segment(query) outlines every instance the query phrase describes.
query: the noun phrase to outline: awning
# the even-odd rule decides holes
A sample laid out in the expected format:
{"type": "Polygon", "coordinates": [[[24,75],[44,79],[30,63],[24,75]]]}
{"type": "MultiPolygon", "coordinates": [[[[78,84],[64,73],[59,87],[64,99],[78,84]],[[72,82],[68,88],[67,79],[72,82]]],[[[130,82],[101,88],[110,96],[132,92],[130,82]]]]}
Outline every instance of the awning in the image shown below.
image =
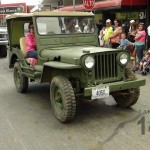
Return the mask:
{"type": "MultiPolygon", "coordinates": [[[[105,8],[109,9],[109,6],[111,9],[111,7],[126,6],[146,6],[147,4],[147,0],[108,0],[104,1],[96,2],[94,8],[92,9],[105,9],[105,8]]],[[[61,11],[73,11],[73,6],[68,6],[64,7],[59,9],[61,11]]],[[[75,5],[75,10],[77,11],[81,11],[85,10],[85,9],[83,5],[77,5],[76,7],[75,5]]]]}
{"type": "Polygon", "coordinates": [[[147,1],[149,0],[122,0],[121,3],[122,6],[146,6],[147,5],[147,1]]]}

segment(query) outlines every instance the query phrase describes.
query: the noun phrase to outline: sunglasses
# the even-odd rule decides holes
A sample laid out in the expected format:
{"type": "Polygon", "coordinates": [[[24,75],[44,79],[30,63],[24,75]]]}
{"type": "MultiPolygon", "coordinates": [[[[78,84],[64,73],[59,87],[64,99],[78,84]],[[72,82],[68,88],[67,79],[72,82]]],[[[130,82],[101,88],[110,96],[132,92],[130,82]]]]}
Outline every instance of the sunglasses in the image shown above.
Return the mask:
{"type": "Polygon", "coordinates": [[[30,26],[29,29],[34,29],[34,27],[32,26],[30,26]]]}

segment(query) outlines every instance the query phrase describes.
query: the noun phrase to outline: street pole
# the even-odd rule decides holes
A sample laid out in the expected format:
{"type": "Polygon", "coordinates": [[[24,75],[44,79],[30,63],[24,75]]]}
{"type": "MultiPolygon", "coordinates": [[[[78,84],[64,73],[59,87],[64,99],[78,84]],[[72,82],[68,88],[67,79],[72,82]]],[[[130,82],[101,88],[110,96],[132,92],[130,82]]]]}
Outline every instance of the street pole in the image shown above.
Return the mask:
{"type": "Polygon", "coordinates": [[[75,11],[75,0],[73,0],[73,11],[75,11]]]}
{"type": "Polygon", "coordinates": [[[150,17],[150,13],[149,15],[150,11],[150,5],[149,7],[150,3],[149,0],[147,0],[147,21],[146,19],[147,25],[146,23],[147,26],[150,25],[150,19],[149,21],[150,17]]]}
{"type": "MultiPolygon", "coordinates": [[[[150,26],[150,5],[149,7],[150,3],[149,0],[147,0],[147,10],[146,19],[147,17],[146,22],[146,27],[150,26]]],[[[150,48],[150,36],[147,36],[147,49],[150,48]]]]}

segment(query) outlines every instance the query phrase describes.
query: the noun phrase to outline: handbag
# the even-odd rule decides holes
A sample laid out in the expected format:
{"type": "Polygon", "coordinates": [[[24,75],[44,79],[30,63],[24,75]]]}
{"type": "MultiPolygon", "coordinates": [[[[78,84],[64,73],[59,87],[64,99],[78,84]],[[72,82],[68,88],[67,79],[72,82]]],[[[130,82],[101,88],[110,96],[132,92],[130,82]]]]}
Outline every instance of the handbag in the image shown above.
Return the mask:
{"type": "Polygon", "coordinates": [[[115,38],[111,38],[110,41],[110,43],[116,43],[116,42],[115,38]]]}
{"type": "Polygon", "coordinates": [[[132,54],[135,48],[134,44],[128,44],[126,47],[128,51],[130,51],[132,54]]]}
{"type": "Polygon", "coordinates": [[[118,43],[119,45],[120,41],[120,34],[115,37],[110,39],[110,42],[113,43],[118,43]]]}

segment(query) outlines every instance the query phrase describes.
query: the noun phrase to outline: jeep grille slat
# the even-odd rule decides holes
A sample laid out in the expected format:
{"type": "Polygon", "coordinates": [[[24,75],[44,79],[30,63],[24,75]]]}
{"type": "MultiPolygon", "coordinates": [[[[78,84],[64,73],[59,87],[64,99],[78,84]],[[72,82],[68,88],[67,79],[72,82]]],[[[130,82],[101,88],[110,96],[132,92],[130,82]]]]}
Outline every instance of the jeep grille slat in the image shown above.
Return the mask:
{"type": "Polygon", "coordinates": [[[102,53],[94,56],[95,60],[95,79],[98,80],[105,80],[105,79],[107,80],[117,78],[117,64],[116,59],[117,53],[108,53],[106,54],[102,53]]]}

